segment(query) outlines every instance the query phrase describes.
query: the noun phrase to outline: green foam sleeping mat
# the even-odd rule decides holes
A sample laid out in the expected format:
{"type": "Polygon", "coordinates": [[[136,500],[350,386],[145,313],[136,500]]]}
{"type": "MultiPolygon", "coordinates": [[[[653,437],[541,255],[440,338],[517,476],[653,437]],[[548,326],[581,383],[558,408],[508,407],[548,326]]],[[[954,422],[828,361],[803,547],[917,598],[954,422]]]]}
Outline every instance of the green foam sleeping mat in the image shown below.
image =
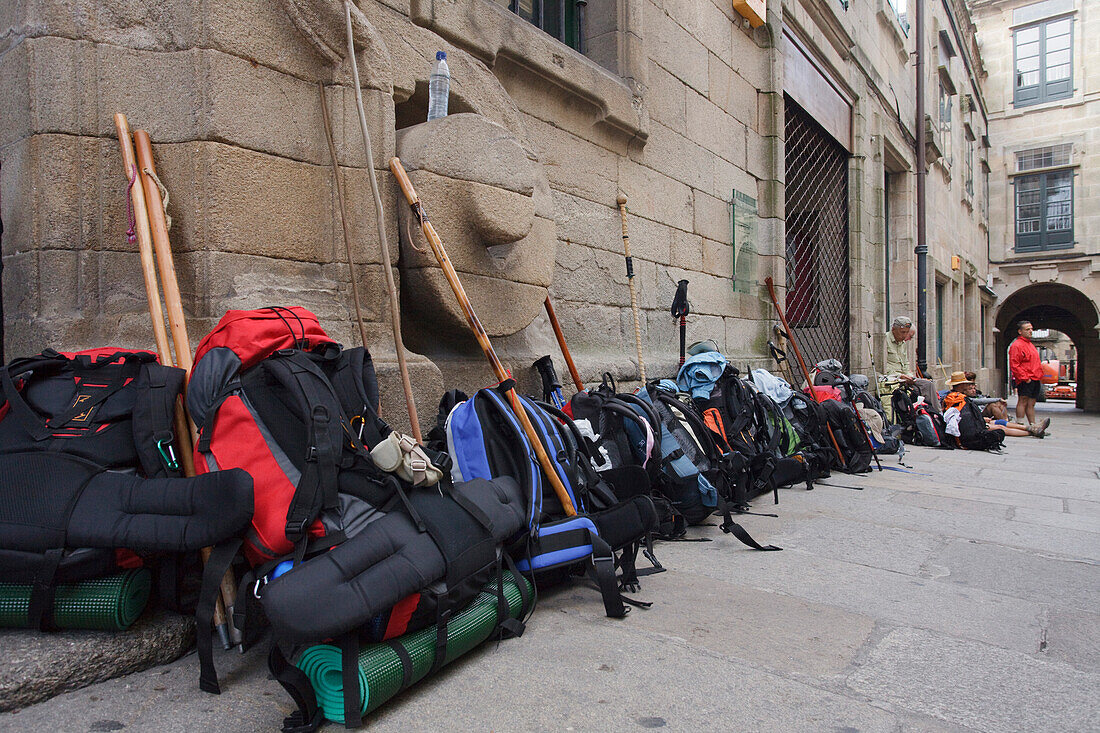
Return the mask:
{"type": "MultiPolygon", "coordinates": [[[[359,681],[362,704],[361,710],[364,715],[380,706],[400,691],[404,675],[401,659],[389,644],[396,643],[405,649],[412,662],[411,685],[428,675],[434,659],[437,632],[435,625],[384,643],[369,644],[361,649],[359,657],[359,681]]],[[[342,724],[344,720],[341,650],[333,645],[322,644],[308,647],[300,655],[295,663],[309,678],[324,716],[331,721],[342,724]]],[[[497,624],[497,583],[491,581],[464,610],[454,616],[449,623],[444,665],[468,652],[490,637],[497,624]]],[[[511,573],[505,573],[503,587],[509,615],[518,619],[522,605],[522,594],[511,573]]],[[[529,598],[534,590],[527,579],[521,577],[529,598]]]]}
{"type": "MultiPolygon", "coordinates": [[[[51,616],[56,627],[65,630],[98,630],[121,631],[130,627],[145,609],[151,593],[151,574],[147,568],[129,569],[111,576],[65,584],[59,584],[56,588],[51,616]]],[[[24,628],[28,626],[28,611],[32,588],[31,584],[0,583],[0,627],[24,628]]]]}

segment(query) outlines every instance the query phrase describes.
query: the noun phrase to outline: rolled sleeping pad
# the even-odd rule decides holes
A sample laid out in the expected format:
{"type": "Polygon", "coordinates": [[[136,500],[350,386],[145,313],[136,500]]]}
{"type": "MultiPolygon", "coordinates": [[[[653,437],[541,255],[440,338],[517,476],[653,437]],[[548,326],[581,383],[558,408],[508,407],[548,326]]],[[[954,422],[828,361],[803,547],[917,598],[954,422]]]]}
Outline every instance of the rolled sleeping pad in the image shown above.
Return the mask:
{"type": "MultiPolygon", "coordinates": [[[[401,691],[405,674],[400,655],[391,647],[400,646],[411,660],[410,686],[427,676],[433,665],[438,628],[433,626],[389,641],[362,647],[359,656],[359,684],[362,703],[361,711],[364,715],[377,708],[401,691]]],[[[447,627],[447,643],[444,665],[465,654],[489,638],[498,624],[497,582],[491,581],[466,608],[452,617],[447,627]]],[[[309,677],[323,714],[328,720],[338,723],[344,722],[344,704],[341,650],[333,645],[314,645],[305,649],[294,664],[309,677]]],[[[513,574],[505,572],[503,586],[509,617],[518,618],[521,612],[523,595],[513,574]]],[[[520,581],[526,585],[526,595],[534,592],[528,579],[520,577],[520,581]]]]}
{"type": "MultiPolygon", "coordinates": [[[[59,629],[121,631],[130,627],[145,609],[151,593],[151,572],[145,568],[137,568],[101,578],[58,585],[55,590],[52,611],[48,612],[54,625],[59,629]]],[[[0,627],[29,628],[28,611],[33,586],[29,584],[0,583],[0,627]]]]}
{"type": "MultiPolygon", "coordinates": [[[[405,512],[392,512],[366,525],[358,534],[338,546],[306,561],[267,583],[262,592],[263,609],[277,637],[292,643],[305,644],[336,637],[362,626],[406,597],[445,577],[447,564],[443,554],[429,532],[420,530],[405,512]]],[[[491,481],[480,479],[454,484],[453,493],[461,495],[463,503],[475,505],[491,523],[493,540],[501,546],[525,527],[526,509],[518,484],[512,478],[502,477],[491,481]]],[[[455,527],[459,527],[468,517],[456,502],[453,506],[455,527]]],[[[433,487],[417,491],[434,493],[439,498],[438,489],[433,487]]]]}

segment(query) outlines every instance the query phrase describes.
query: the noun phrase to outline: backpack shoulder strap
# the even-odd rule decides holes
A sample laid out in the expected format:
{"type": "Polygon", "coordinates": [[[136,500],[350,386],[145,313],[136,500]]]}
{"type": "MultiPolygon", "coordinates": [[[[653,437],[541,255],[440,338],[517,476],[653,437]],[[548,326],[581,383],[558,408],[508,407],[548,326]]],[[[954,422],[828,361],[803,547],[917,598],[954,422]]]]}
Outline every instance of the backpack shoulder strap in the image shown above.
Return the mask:
{"type": "Polygon", "coordinates": [[[263,362],[270,374],[298,397],[300,413],[306,423],[308,436],[305,452],[305,466],[287,512],[286,537],[299,548],[296,553],[304,553],[309,526],[322,509],[335,509],[338,505],[337,471],[344,441],[344,425],[346,421],[331,384],[321,369],[301,350],[286,350],[263,362]]]}

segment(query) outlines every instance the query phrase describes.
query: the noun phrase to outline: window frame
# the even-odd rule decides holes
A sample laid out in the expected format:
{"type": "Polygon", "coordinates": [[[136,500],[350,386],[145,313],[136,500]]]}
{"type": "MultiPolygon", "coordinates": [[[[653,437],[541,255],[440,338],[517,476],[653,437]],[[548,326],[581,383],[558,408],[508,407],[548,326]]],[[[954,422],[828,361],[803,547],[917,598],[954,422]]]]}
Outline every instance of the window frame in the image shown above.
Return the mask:
{"type": "Polygon", "coordinates": [[[1029,253],[1071,249],[1075,246],[1074,235],[1075,228],[1074,181],[1075,170],[1072,166],[1040,170],[1036,172],[1017,175],[1012,178],[1013,192],[1013,215],[1014,249],[1016,253],[1029,253]],[[1054,185],[1048,185],[1048,176],[1067,176],[1069,192],[1068,200],[1069,208],[1068,214],[1070,225],[1068,230],[1050,231],[1047,223],[1048,215],[1049,191],[1054,185]],[[1039,231],[1035,233],[1023,233],[1019,232],[1021,184],[1033,180],[1038,182],[1039,231]]]}
{"type": "Polygon", "coordinates": [[[1064,14],[1017,27],[1012,29],[1013,65],[1013,108],[1025,107],[1070,98],[1074,95],[1074,71],[1073,67],[1074,53],[1074,14],[1064,14]],[[1048,65],[1047,60],[1047,27],[1051,24],[1064,21],[1069,22],[1069,77],[1047,82],[1048,65]],[[1024,86],[1020,84],[1021,74],[1019,67],[1019,33],[1037,28],[1039,35],[1037,41],[1039,45],[1038,54],[1039,63],[1038,67],[1039,81],[1035,84],[1024,86]],[[1053,92],[1050,87],[1056,87],[1053,92]]]}
{"type": "Polygon", "coordinates": [[[946,283],[941,281],[937,278],[935,282],[935,287],[934,292],[936,304],[936,356],[938,364],[944,364],[944,342],[946,299],[946,283]]]}
{"type": "Polygon", "coordinates": [[[949,168],[953,161],[953,151],[952,110],[953,104],[952,99],[954,95],[945,81],[941,77],[939,81],[939,123],[942,145],[942,160],[949,168]]]}
{"type": "Polygon", "coordinates": [[[578,20],[575,0],[549,0],[557,5],[558,11],[554,19],[558,26],[558,34],[547,28],[546,6],[548,0],[530,0],[531,10],[530,17],[519,8],[520,0],[496,0],[499,4],[503,5],[511,12],[521,19],[575,50],[580,51],[580,34],[584,34],[584,29],[578,27],[578,20]]]}
{"type": "Polygon", "coordinates": [[[967,138],[966,143],[965,166],[965,183],[964,187],[967,195],[972,200],[974,196],[974,166],[975,142],[967,138]]]}
{"type": "Polygon", "coordinates": [[[987,349],[986,338],[988,322],[988,317],[989,305],[982,299],[979,304],[980,310],[979,322],[980,320],[980,364],[982,368],[987,367],[987,349]]]}

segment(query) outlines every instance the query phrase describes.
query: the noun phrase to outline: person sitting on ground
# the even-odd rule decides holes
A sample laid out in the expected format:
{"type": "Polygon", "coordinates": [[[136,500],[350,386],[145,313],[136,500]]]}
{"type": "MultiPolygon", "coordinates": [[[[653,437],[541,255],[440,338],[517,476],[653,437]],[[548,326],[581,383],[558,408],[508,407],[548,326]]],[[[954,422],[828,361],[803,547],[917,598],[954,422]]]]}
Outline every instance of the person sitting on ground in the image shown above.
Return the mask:
{"type": "MultiPolygon", "coordinates": [[[[971,396],[977,393],[976,384],[962,371],[952,373],[949,383],[952,390],[945,398],[944,407],[958,409],[957,436],[959,444],[966,448],[982,450],[999,447],[1006,436],[1017,437],[1025,437],[1030,436],[1040,438],[1045,436],[1042,425],[1026,426],[1016,423],[1006,422],[1002,424],[989,418],[983,417],[977,405],[970,401],[971,396]],[[986,433],[999,433],[999,436],[991,436],[986,433]]],[[[949,433],[956,434],[949,429],[949,433]]]]}
{"type": "Polygon", "coordinates": [[[886,334],[886,353],[884,380],[914,385],[924,397],[930,409],[938,413],[941,412],[940,402],[932,381],[913,376],[908,351],[908,344],[915,336],[916,332],[911,319],[905,316],[897,316],[892,322],[890,332],[886,334]]]}
{"type": "MultiPolygon", "coordinates": [[[[1007,402],[1002,398],[987,396],[979,389],[976,388],[976,397],[969,397],[968,399],[981,408],[983,417],[992,419],[996,421],[1001,425],[1009,423],[1007,406],[1007,402]]],[[[976,373],[972,371],[966,371],[965,374],[967,379],[976,383],[976,373]]]]}
{"type": "MultiPolygon", "coordinates": [[[[991,429],[999,426],[1006,429],[1006,435],[1017,437],[1028,436],[1042,438],[1048,434],[1048,428],[1051,421],[1048,417],[1036,424],[1030,425],[1008,419],[1007,406],[1003,399],[996,402],[987,404],[981,413],[987,424],[991,429]],[[1003,407],[1003,414],[990,414],[990,408],[997,408],[1003,407]]],[[[969,400],[980,406],[982,405],[981,396],[982,394],[975,383],[972,387],[965,387],[964,392],[969,400]],[[969,394],[972,390],[978,397],[973,397],[969,394]]],[[[967,378],[973,382],[974,372],[966,372],[967,378]]]]}

